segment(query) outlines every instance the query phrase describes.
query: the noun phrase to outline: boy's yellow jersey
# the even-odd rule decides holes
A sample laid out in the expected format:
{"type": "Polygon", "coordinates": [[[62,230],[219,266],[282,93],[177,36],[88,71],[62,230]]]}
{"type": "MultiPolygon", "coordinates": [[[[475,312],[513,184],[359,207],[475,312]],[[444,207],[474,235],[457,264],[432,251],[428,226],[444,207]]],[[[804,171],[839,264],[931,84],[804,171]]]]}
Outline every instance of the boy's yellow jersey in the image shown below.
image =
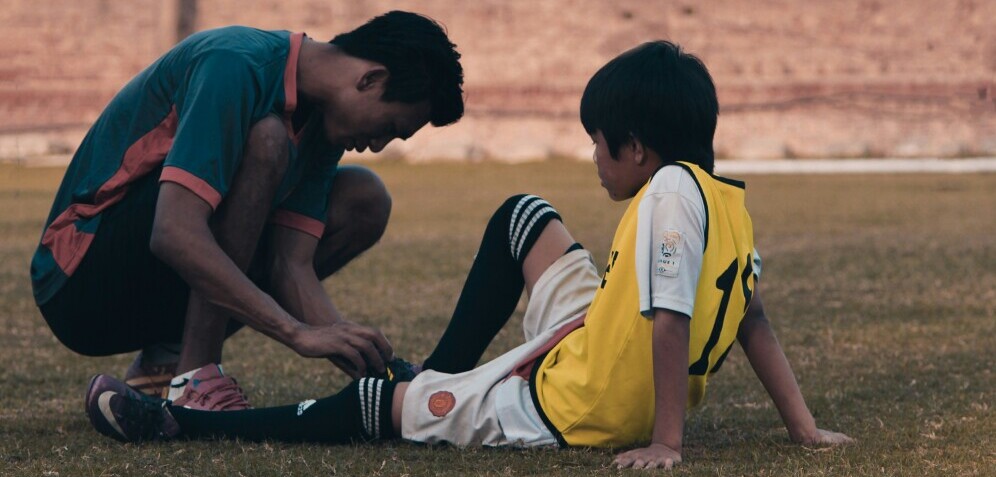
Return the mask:
{"type": "MultiPolygon", "coordinates": [[[[585,325],[567,336],[549,352],[535,372],[534,390],[543,413],[570,446],[621,446],[650,440],[655,415],[654,400],[652,341],[653,320],[641,316],[637,274],[652,271],[635,269],[639,202],[647,190],[649,181],[633,199],[618,226],[601,287],[595,294],[586,316],[585,325]]],[[[717,370],[731,348],[755,285],[752,271],[754,246],[752,223],[745,206],[745,191],[742,183],[712,176],[693,164],[677,163],[695,178],[702,194],[707,220],[704,226],[704,249],[690,324],[688,408],[698,405],[704,397],[707,377],[717,370]]]]}

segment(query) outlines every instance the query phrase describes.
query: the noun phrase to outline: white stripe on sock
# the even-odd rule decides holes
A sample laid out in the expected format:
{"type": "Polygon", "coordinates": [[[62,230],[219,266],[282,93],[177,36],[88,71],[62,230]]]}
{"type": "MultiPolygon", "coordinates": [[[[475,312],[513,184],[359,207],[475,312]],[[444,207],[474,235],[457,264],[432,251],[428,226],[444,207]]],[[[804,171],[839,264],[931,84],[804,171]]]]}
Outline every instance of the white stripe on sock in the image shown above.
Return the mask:
{"type": "Polygon", "coordinates": [[[375,404],[374,411],[375,409],[375,418],[374,416],[375,424],[375,433],[374,438],[380,438],[379,417],[380,410],[382,406],[381,399],[381,392],[382,388],[383,380],[378,380],[377,382],[375,404]]]}
{"type": "Polygon", "coordinates": [[[510,239],[510,243],[515,243],[518,239],[519,233],[533,210],[546,204],[548,205],[545,200],[537,197],[514,219],[512,225],[514,229],[510,239]]]}
{"type": "Polygon", "coordinates": [[[376,380],[371,378],[367,380],[367,385],[368,413],[368,419],[366,425],[366,430],[368,435],[373,435],[374,426],[373,423],[373,417],[375,410],[375,403],[373,399],[374,395],[373,390],[376,380]]]}
{"type": "Polygon", "coordinates": [[[365,382],[368,378],[361,378],[358,388],[359,399],[360,401],[362,421],[365,426],[367,419],[367,414],[366,403],[364,394],[364,390],[365,382]]]}
{"type": "Polygon", "coordinates": [[[521,236],[513,254],[513,256],[517,261],[521,251],[521,250],[531,230],[539,219],[548,213],[556,211],[550,206],[548,205],[536,212],[521,236]]]}
{"type": "Polygon", "coordinates": [[[509,243],[513,243],[513,232],[519,211],[520,211],[524,204],[534,198],[539,198],[534,195],[526,195],[518,201],[513,211],[510,222],[509,227],[509,243]]]}
{"type": "Polygon", "coordinates": [[[512,240],[510,242],[511,253],[516,260],[518,260],[515,244],[520,241],[520,232],[525,224],[529,219],[529,218],[537,208],[546,207],[551,207],[549,203],[544,200],[540,199],[529,205],[519,218],[512,240]]]}

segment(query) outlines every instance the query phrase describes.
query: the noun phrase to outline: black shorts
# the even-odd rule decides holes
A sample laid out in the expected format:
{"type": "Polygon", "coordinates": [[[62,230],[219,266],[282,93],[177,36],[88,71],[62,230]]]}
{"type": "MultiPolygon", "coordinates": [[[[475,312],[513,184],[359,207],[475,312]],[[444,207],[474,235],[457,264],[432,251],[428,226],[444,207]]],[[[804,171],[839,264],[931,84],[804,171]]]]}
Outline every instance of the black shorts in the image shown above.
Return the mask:
{"type": "Polygon", "coordinates": [[[84,355],[99,356],[134,351],[156,343],[181,341],[190,288],[172,269],[152,254],[149,245],[159,189],[160,168],[141,178],[130,186],[123,200],[105,210],[95,237],[76,271],[49,301],[39,307],[54,335],[67,347],[84,355]]]}

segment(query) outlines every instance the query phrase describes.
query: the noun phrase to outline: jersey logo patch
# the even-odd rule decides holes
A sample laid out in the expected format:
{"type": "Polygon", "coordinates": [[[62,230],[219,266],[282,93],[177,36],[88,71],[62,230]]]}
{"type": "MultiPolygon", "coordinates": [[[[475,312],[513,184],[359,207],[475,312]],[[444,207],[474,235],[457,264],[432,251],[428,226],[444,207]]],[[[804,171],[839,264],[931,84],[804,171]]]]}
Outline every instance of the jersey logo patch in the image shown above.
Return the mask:
{"type": "Polygon", "coordinates": [[[683,234],[675,230],[666,230],[661,233],[658,254],[655,265],[655,274],[667,277],[677,277],[679,271],[682,253],[683,234]]]}
{"type": "Polygon", "coordinates": [[[445,417],[455,406],[456,400],[454,395],[450,392],[446,391],[440,391],[431,395],[428,401],[428,408],[433,415],[437,417],[445,417]]]}

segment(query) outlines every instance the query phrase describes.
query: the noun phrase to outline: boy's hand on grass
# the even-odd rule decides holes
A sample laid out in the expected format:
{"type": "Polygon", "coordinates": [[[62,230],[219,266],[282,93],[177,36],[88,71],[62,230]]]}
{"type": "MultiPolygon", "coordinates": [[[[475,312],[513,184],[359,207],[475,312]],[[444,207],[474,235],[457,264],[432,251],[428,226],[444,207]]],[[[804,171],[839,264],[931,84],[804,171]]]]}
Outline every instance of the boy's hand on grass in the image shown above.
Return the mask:
{"type": "Polygon", "coordinates": [[[795,439],[797,443],[809,445],[841,445],[853,443],[854,439],[842,433],[820,429],[817,428],[813,434],[803,438],[795,439]]]}
{"type": "Polygon", "coordinates": [[[663,444],[656,444],[656,443],[644,448],[635,449],[619,454],[612,463],[620,469],[631,467],[635,469],[653,469],[658,468],[665,469],[670,469],[676,464],[682,461],[680,453],[663,444]]]}

